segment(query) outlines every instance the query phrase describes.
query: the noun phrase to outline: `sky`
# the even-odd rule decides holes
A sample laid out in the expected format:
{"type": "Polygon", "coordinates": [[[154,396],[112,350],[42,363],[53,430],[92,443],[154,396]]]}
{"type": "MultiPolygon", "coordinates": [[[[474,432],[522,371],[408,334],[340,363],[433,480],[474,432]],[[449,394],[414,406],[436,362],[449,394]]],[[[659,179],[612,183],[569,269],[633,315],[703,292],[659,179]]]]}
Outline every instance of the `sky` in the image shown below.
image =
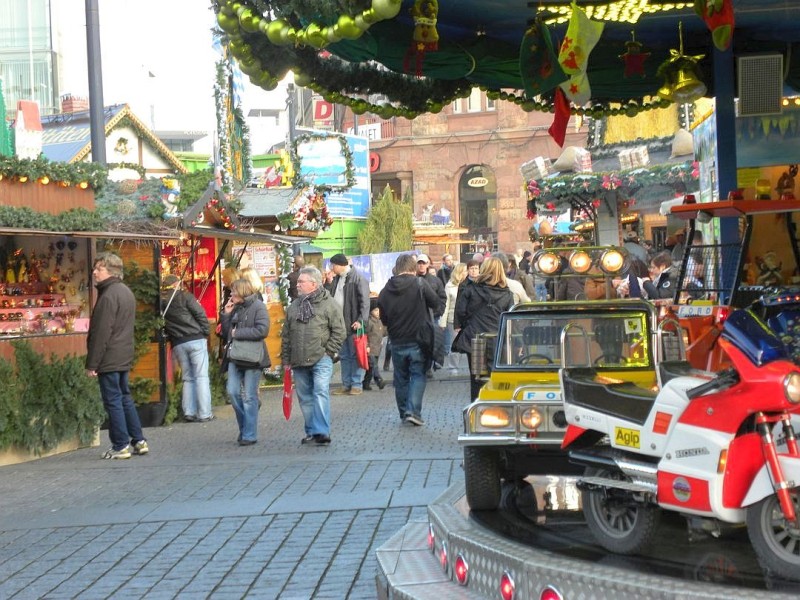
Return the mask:
{"type": "MultiPolygon", "coordinates": [[[[212,48],[211,28],[215,25],[215,16],[208,0],[98,0],[104,104],[128,103],[136,115],[150,127],[159,130],[214,131],[216,124],[213,90],[218,56],[212,48]]],[[[63,67],[63,92],[88,97],[88,77],[86,51],[85,0],[52,0],[53,9],[64,25],[61,29],[61,43],[65,57],[63,67]]],[[[269,93],[248,84],[245,97],[245,115],[251,107],[282,108],[285,101],[285,88],[269,93]]],[[[258,124],[251,124],[251,136],[258,146],[263,136],[282,138],[280,133],[260,131],[258,124]]],[[[197,145],[196,150],[210,153],[210,137],[197,145]]],[[[263,151],[259,146],[254,148],[255,153],[263,151]]]]}

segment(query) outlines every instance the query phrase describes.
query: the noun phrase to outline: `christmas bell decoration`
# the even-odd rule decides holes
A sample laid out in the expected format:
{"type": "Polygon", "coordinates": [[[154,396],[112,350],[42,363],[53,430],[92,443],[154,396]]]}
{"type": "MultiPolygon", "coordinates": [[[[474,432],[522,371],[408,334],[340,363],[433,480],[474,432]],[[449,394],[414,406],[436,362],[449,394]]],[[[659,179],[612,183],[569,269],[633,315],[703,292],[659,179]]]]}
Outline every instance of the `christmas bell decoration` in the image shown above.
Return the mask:
{"type": "Polygon", "coordinates": [[[659,66],[657,74],[665,79],[661,88],[657,91],[657,95],[663,99],[678,103],[690,103],[700,98],[706,93],[707,89],[701,78],[700,69],[698,63],[705,55],[688,56],[683,53],[682,23],[679,23],[679,50],[670,49],[671,57],[659,66]]]}

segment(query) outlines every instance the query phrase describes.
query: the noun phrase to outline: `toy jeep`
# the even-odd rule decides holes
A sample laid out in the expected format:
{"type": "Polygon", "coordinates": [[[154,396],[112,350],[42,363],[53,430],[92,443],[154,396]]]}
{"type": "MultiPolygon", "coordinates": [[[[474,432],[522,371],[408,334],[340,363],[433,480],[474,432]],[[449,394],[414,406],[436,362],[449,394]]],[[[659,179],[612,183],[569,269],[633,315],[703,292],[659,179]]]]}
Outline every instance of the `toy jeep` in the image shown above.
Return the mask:
{"type": "MultiPolygon", "coordinates": [[[[477,398],[463,410],[464,429],[458,440],[464,448],[464,466],[467,501],[473,510],[493,510],[499,505],[502,481],[513,482],[532,474],[562,474],[577,473],[561,450],[566,424],[557,371],[563,366],[591,367],[602,381],[626,382],[647,388],[659,385],[662,377],[655,365],[682,373],[690,369],[684,358],[683,344],[676,321],[663,321],[658,327],[656,307],[644,300],[626,299],[573,302],[521,303],[502,316],[494,342],[491,370],[477,398]]],[[[473,361],[480,353],[481,337],[473,351],[473,361]]]]}

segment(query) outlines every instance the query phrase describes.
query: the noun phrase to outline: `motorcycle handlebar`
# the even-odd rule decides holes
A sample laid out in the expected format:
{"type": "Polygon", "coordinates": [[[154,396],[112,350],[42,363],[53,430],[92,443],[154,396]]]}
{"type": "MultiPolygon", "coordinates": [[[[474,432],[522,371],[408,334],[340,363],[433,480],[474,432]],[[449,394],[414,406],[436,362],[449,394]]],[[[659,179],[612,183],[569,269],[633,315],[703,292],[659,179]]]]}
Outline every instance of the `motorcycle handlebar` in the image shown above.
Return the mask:
{"type": "Polygon", "coordinates": [[[738,383],[739,377],[737,372],[732,368],[721,372],[713,379],[708,382],[687,390],[687,397],[691,400],[712,391],[722,389],[738,383]]]}

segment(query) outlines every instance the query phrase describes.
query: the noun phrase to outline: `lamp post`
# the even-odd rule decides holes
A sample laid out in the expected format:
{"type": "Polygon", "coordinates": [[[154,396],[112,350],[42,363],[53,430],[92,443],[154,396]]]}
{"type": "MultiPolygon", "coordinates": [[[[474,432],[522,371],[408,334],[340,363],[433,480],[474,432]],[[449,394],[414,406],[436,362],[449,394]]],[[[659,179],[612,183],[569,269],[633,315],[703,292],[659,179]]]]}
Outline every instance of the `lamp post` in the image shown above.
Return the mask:
{"type": "Polygon", "coordinates": [[[98,0],[85,0],[86,25],[87,29],[87,55],[88,69],[90,130],[91,128],[91,147],[92,161],[104,165],[106,164],[105,130],[104,117],[104,105],[102,83],[102,72],[99,29],[99,21],[98,0]]]}

